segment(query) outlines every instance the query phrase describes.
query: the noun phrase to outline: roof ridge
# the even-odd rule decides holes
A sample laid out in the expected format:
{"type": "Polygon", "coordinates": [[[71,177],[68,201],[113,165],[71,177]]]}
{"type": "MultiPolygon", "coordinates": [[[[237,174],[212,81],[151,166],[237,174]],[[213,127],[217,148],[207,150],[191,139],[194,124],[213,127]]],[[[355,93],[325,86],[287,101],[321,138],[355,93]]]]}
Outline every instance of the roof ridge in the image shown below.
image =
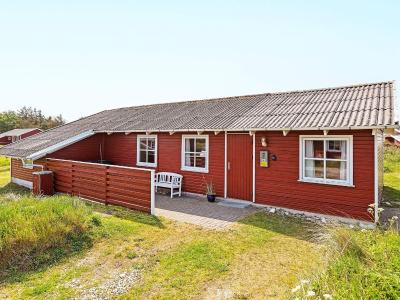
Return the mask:
{"type": "Polygon", "coordinates": [[[252,97],[257,96],[268,95],[272,95],[275,93],[258,93],[256,94],[251,94],[236,96],[220,97],[214,98],[196,99],[180,101],[167,102],[163,103],[157,103],[149,104],[134,106],[128,106],[117,108],[106,110],[107,111],[112,111],[121,109],[132,108],[138,108],[147,107],[158,106],[174,104],[183,104],[187,103],[204,102],[212,102],[217,101],[230,100],[236,98],[238,99],[236,100],[241,100],[238,98],[252,97]]]}
{"type": "Polygon", "coordinates": [[[297,90],[290,91],[284,92],[285,91],[279,92],[274,92],[270,94],[281,94],[290,93],[307,92],[311,92],[328,90],[332,90],[336,89],[338,90],[346,88],[348,88],[363,87],[377,85],[388,84],[392,84],[396,81],[394,80],[390,80],[392,81],[384,81],[368,83],[362,83],[349,85],[337,86],[328,87],[311,89],[297,90]]]}
{"type": "Polygon", "coordinates": [[[319,88],[298,90],[284,91],[272,92],[249,94],[247,94],[236,96],[220,97],[214,98],[194,99],[179,101],[160,103],[147,104],[135,106],[127,106],[106,110],[103,111],[113,111],[123,109],[139,108],[157,106],[177,104],[181,104],[201,102],[208,102],[219,101],[232,100],[236,98],[236,100],[243,100],[240,98],[245,98],[259,96],[269,96],[286,94],[297,93],[304,93],[321,91],[332,90],[338,90],[348,88],[362,87],[378,85],[387,84],[394,84],[394,80],[389,81],[384,81],[369,83],[363,83],[348,85],[327,87],[325,88],[319,88]]]}

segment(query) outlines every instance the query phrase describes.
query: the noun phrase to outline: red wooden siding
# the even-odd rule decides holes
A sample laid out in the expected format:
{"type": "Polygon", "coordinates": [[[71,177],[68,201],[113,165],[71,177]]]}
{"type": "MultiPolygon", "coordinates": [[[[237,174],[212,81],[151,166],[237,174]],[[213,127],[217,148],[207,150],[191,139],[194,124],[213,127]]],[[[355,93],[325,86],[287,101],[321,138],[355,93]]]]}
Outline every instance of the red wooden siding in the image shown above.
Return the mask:
{"type": "Polygon", "coordinates": [[[299,135],[320,134],[322,132],[290,132],[286,137],[280,132],[262,132],[256,134],[256,202],[276,206],[327,214],[366,219],[370,220],[370,216],[367,212],[368,205],[374,202],[374,140],[370,130],[361,131],[336,131],[331,134],[340,135],[353,135],[353,183],[355,187],[349,187],[321,184],[299,182],[299,135]],[[269,150],[269,157],[274,153],[277,157],[276,161],[269,160],[269,168],[263,168],[259,166],[259,150],[269,150]],[[261,146],[260,140],[263,135],[267,138],[268,144],[265,148],[261,146]]]}
{"type": "Polygon", "coordinates": [[[252,164],[253,146],[252,137],[247,133],[243,134],[228,134],[227,139],[227,156],[228,166],[227,179],[227,196],[230,198],[246,200],[252,200],[252,177],[253,169],[252,164]]]}
{"type": "MultiPolygon", "coordinates": [[[[170,135],[167,133],[161,133],[157,134],[158,144],[158,154],[156,171],[163,171],[179,173],[183,175],[183,191],[188,192],[203,194],[205,189],[204,180],[213,181],[218,196],[223,196],[224,190],[224,133],[216,135],[213,132],[209,134],[209,173],[201,173],[181,170],[181,153],[182,133],[177,133],[170,135]]],[[[115,164],[127,166],[136,166],[136,155],[137,149],[136,145],[137,139],[137,135],[133,133],[128,135],[122,134],[114,134],[105,136],[105,159],[112,161],[115,164]]]]}
{"type": "MultiPolygon", "coordinates": [[[[283,136],[282,132],[256,132],[256,191],[255,195],[257,203],[289,208],[319,213],[366,219],[370,219],[367,209],[369,204],[374,203],[374,139],[370,130],[359,130],[357,131],[332,131],[328,134],[343,135],[353,135],[353,179],[354,187],[349,187],[311,183],[299,182],[299,135],[321,135],[322,131],[291,131],[287,136],[283,136]],[[259,150],[268,150],[270,159],[273,153],[278,157],[276,161],[269,160],[269,168],[259,167],[259,150]],[[267,137],[268,147],[262,147],[260,140],[262,136],[267,137]]],[[[166,171],[175,172],[183,175],[183,191],[204,194],[204,184],[203,177],[214,182],[218,197],[224,195],[224,133],[214,135],[214,132],[209,132],[209,151],[209,173],[200,173],[181,170],[181,153],[182,133],[176,133],[172,135],[165,133],[158,133],[158,158],[156,171],[166,171]]],[[[65,148],[52,154],[51,156],[65,159],[84,160],[92,160],[99,159],[99,146],[102,145],[103,159],[109,160],[118,165],[136,167],[136,134],[115,133],[110,135],[99,134],[65,148]]],[[[242,159],[237,153],[233,159],[242,159]]],[[[249,181],[251,190],[251,180],[247,174],[246,177],[249,181]]]]}
{"type": "Polygon", "coordinates": [[[97,134],[88,138],[73,144],[69,146],[59,150],[47,156],[49,158],[55,158],[71,160],[88,161],[100,160],[100,152],[104,150],[104,134],[97,134]]]}
{"type": "Polygon", "coordinates": [[[201,194],[205,194],[205,190],[204,179],[208,181],[213,181],[216,190],[217,196],[223,196],[224,190],[224,134],[222,133],[216,135],[213,133],[209,133],[209,173],[201,173],[181,170],[181,158],[182,134],[176,133],[171,136],[168,134],[159,134],[158,157],[158,165],[157,170],[162,171],[168,171],[178,173],[183,175],[183,191],[201,194]]]}
{"type": "Polygon", "coordinates": [[[103,203],[109,203],[147,212],[151,212],[151,204],[152,192],[151,185],[153,179],[151,171],[113,166],[78,162],[74,161],[49,159],[47,162],[48,169],[54,172],[54,186],[56,191],[79,196],[97,201],[103,203]]]}
{"type": "MultiPolygon", "coordinates": [[[[37,171],[41,171],[43,169],[39,167],[34,167],[33,169],[25,168],[24,168],[21,160],[19,159],[11,159],[11,168],[10,173],[11,171],[11,177],[31,182],[33,182],[33,177],[32,173],[37,171]]],[[[35,160],[35,164],[41,164],[39,165],[45,164],[45,160],[41,159],[36,161],[35,160]]]]}
{"type": "Polygon", "coordinates": [[[126,135],[122,133],[113,134],[105,136],[105,159],[112,161],[114,164],[119,165],[135,167],[136,165],[136,142],[137,138],[136,134],[132,134],[126,135]]]}

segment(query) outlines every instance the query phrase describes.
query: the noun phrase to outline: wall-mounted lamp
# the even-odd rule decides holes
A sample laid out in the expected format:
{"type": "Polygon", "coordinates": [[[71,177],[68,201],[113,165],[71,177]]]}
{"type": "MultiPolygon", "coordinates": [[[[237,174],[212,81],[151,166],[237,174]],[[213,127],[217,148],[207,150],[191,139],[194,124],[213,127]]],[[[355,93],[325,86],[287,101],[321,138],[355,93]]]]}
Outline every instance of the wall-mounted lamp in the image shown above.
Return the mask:
{"type": "Polygon", "coordinates": [[[266,147],[267,145],[267,141],[266,137],[261,137],[261,143],[263,147],[266,147]]]}

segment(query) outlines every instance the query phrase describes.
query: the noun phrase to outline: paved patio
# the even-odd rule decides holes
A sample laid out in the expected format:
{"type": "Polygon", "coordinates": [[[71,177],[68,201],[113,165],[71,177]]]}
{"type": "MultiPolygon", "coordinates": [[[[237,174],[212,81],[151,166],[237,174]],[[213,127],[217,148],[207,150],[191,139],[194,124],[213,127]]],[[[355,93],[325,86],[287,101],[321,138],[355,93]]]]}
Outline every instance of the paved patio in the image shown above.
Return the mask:
{"type": "Polygon", "coordinates": [[[259,210],[258,209],[249,205],[236,205],[236,203],[217,200],[215,203],[209,203],[205,197],[188,196],[176,197],[171,199],[169,195],[156,194],[155,209],[155,213],[157,216],[161,216],[178,221],[198,225],[210,229],[222,230],[230,227],[235,222],[259,210]]]}

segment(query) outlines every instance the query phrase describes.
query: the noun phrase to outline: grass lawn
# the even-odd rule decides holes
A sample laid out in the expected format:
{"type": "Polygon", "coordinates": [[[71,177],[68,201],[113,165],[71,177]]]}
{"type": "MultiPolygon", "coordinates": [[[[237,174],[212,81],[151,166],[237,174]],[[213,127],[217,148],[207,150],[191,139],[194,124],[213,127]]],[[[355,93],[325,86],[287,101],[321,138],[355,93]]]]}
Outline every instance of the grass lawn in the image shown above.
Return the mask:
{"type": "MultiPolygon", "coordinates": [[[[65,255],[59,255],[56,259],[33,270],[9,272],[0,283],[0,298],[25,299],[56,299],[83,298],[90,299],[102,296],[107,298],[138,299],[287,299],[301,298],[311,290],[317,294],[306,299],[323,299],[324,294],[333,295],[335,299],[397,299],[400,283],[400,237],[396,232],[379,230],[353,230],[346,227],[328,227],[285,216],[273,215],[261,212],[246,218],[227,231],[215,231],[114,207],[88,204],[88,214],[95,215],[98,224],[91,229],[91,245],[65,255]]],[[[30,198],[29,192],[9,183],[8,170],[5,165],[0,172],[0,207],[17,198],[30,198]]],[[[76,198],[65,196],[60,200],[72,200],[76,198]]],[[[56,202],[61,199],[52,197],[56,202]]]]}
{"type": "Polygon", "coordinates": [[[388,145],[385,148],[385,161],[384,166],[385,170],[384,181],[384,193],[383,195],[385,203],[387,200],[391,205],[389,206],[396,207],[400,207],[400,147],[388,145]]]}
{"type": "MultiPolygon", "coordinates": [[[[111,295],[114,290],[118,290],[118,282],[125,282],[125,287],[120,289],[122,298],[148,299],[168,299],[207,298],[214,299],[220,295],[228,295],[237,299],[272,298],[280,299],[289,297],[291,288],[304,278],[309,278],[313,273],[322,270],[325,246],[310,241],[309,235],[314,225],[296,219],[260,213],[249,217],[230,230],[222,232],[208,230],[192,225],[175,222],[119,208],[96,205],[89,205],[91,210],[98,216],[101,225],[94,228],[92,235],[94,246],[63,257],[34,271],[18,272],[11,272],[0,285],[0,298],[27,299],[46,299],[50,298],[65,299],[73,297],[89,297],[96,295],[111,295]]],[[[7,192],[0,193],[0,203],[10,201],[15,195],[9,193],[16,187],[8,182],[6,166],[1,172],[2,186],[6,186],[7,192]]],[[[24,197],[29,197],[29,193],[24,194],[19,188],[17,192],[24,197]]]]}
{"type": "Polygon", "coordinates": [[[8,158],[2,157],[0,155],[0,187],[4,187],[9,181],[9,173],[10,163],[8,158]]]}

